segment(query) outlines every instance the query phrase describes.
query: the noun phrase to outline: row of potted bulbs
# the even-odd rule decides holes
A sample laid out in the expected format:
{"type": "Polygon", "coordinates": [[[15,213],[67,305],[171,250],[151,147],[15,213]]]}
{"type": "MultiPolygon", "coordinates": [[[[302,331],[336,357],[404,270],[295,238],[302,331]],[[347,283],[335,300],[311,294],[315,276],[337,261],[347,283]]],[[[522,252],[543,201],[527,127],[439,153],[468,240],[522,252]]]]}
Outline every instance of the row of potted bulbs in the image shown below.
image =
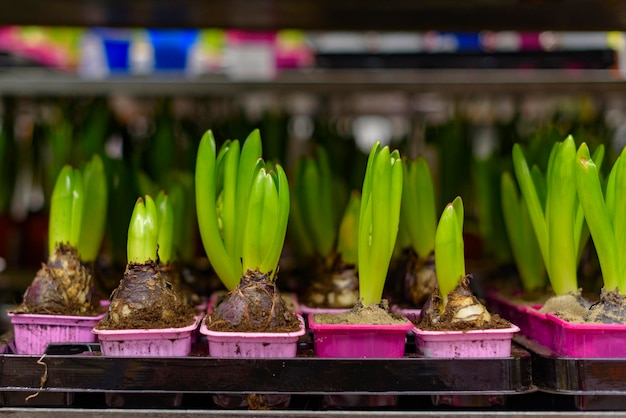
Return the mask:
{"type": "MultiPolygon", "coordinates": [[[[166,194],[138,199],[129,229],[127,270],[106,307],[92,299],[94,293],[89,264],[96,258],[83,247],[92,239],[97,253],[102,235],[98,235],[98,211],[103,193],[101,164],[96,156],[82,172],[66,166],[57,180],[50,213],[50,257],[24,295],[24,301],[12,314],[17,354],[40,354],[49,342],[88,342],[99,336],[104,355],[189,355],[193,333],[198,327],[207,337],[211,356],[295,357],[297,340],[305,331],[305,319],[291,311],[274,285],[293,201],[283,168],[263,160],[260,135],[255,130],[240,147],[238,141],[228,141],[218,150],[210,130],[201,140],[196,167],[196,199],[199,227],[205,251],[214,269],[230,293],[206,315],[188,305],[172,273],[172,210],[166,194]],[[63,312],[73,324],[90,320],[81,331],[63,331],[48,321],[63,312]],[[56,337],[43,337],[40,332],[58,328],[56,337]],[[22,341],[39,343],[37,347],[26,347],[22,341]],[[275,335],[280,341],[266,341],[275,335]]],[[[407,229],[412,243],[418,241],[411,234],[430,237],[415,247],[419,259],[431,258],[433,253],[437,284],[418,316],[411,321],[399,311],[390,315],[381,295],[402,219],[428,219],[435,215],[423,215],[422,190],[417,203],[411,200],[412,187],[427,191],[429,173],[424,163],[404,161],[397,152],[376,144],[370,152],[358,212],[356,259],[360,299],[354,308],[343,312],[308,313],[308,326],[314,331],[316,355],[326,357],[402,357],[406,332],[412,329],[422,355],[434,357],[509,357],[511,337],[519,328],[490,314],[469,290],[463,254],[463,206],[460,197],[447,205],[432,233],[421,233],[430,227],[407,229]],[[377,319],[359,320],[361,311],[377,319]]],[[[582,314],[592,321],[617,322],[623,309],[621,248],[623,239],[622,189],[626,176],[621,157],[616,161],[603,189],[597,166],[602,159],[602,148],[592,156],[584,143],[577,151],[572,137],[553,147],[546,178],[536,169],[529,169],[520,147],[514,148],[514,164],[523,199],[515,195],[510,176],[503,179],[503,197],[520,205],[504,213],[519,216],[506,224],[524,232],[535,231],[515,257],[531,256],[535,244],[557,298],[580,300],[576,279],[576,262],[585,239],[583,226],[586,221],[600,260],[605,286],[599,303],[589,310],[582,301],[582,314]]],[[[567,312],[540,313],[529,307],[509,303],[511,311],[504,311],[502,297],[492,295],[491,302],[509,318],[514,318],[525,334],[548,327],[544,340],[538,341],[564,355],[624,357],[618,345],[624,325],[577,325],[566,322],[567,312]],[[564,330],[582,330],[583,337],[567,337],[564,330]],[[539,316],[540,326],[528,321],[539,316]]],[[[525,265],[518,263],[521,277],[525,265]]],[[[312,205],[304,209],[324,210],[312,205]]]]}
{"type": "MultiPolygon", "coordinates": [[[[207,336],[210,356],[294,357],[298,338],[305,333],[305,320],[290,310],[275,285],[291,205],[290,190],[282,166],[263,161],[260,133],[254,130],[241,147],[238,141],[228,141],[218,150],[210,130],[200,142],[196,167],[196,204],[202,243],[215,271],[230,293],[204,317],[202,311],[192,308],[177,285],[172,244],[173,214],[167,195],[138,198],[128,230],[128,264],[122,280],[105,304],[94,301],[91,267],[96,256],[84,249],[90,241],[96,255],[102,238],[104,216],[97,215],[106,196],[102,164],[96,156],[82,172],[65,166],[56,182],[50,213],[50,257],[25,293],[23,303],[10,314],[15,330],[16,351],[20,354],[41,354],[49,342],[87,342],[98,336],[104,355],[188,355],[195,329],[207,336]],[[53,326],[49,320],[60,315],[79,327],[53,326]],[[42,336],[44,330],[57,332],[56,336],[42,336]]],[[[398,153],[377,143],[371,148],[362,189],[356,229],[359,300],[352,309],[308,314],[308,325],[314,331],[316,355],[324,357],[403,357],[406,333],[412,329],[422,354],[433,357],[509,357],[511,340],[518,327],[490,314],[471,292],[464,262],[463,227],[464,210],[460,197],[447,205],[431,238],[435,259],[437,285],[413,323],[400,312],[390,312],[381,295],[396,242],[402,210],[404,218],[419,217],[410,209],[423,210],[402,201],[408,187],[423,184],[432,192],[432,181],[426,164],[405,163],[398,153]]],[[[427,200],[434,208],[434,196],[427,200]]]]}

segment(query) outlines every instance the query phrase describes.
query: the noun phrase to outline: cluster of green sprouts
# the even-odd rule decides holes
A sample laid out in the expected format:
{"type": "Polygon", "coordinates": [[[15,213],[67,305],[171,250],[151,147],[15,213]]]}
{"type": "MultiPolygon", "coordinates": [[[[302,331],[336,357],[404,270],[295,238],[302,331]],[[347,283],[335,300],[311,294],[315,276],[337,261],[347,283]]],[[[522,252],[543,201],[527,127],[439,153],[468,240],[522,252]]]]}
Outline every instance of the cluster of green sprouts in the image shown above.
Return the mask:
{"type": "Polygon", "coordinates": [[[218,153],[215,140],[211,131],[206,132],[199,145],[196,167],[196,201],[198,221],[202,242],[208,257],[218,276],[230,291],[237,286],[243,274],[256,271],[274,278],[284,242],[290,205],[289,189],[285,173],[281,166],[266,162],[261,158],[262,150],[260,134],[256,129],[250,134],[241,148],[238,140],[228,141],[221,146],[218,153]]]}

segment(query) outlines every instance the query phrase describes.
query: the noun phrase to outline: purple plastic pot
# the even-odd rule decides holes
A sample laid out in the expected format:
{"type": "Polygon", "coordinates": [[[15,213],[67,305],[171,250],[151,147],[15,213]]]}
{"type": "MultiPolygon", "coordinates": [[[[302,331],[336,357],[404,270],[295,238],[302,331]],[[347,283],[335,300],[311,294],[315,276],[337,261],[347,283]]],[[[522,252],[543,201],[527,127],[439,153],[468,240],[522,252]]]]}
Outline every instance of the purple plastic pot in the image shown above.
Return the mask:
{"type": "Polygon", "coordinates": [[[519,332],[519,328],[513,324],[511,327],[503,329],[495,329],[460,331],[428,331],[422,330],[416,327],[413,330],[419,351],[426,357],[439,358],[496,358],[509,357],[511,350],[511,341],[515,333],[519,332]]]}
{"type": "Polygon", "coordinates": [[[93,332],[97,337],[100,342],[103,354],[109,356],[136,356],[141,357],[146,356],[153,357],[186,356],[191,352],[192,340],[193,333],[197,328],[201,317],[196,317],[196,321],[189,326],[177,328],[149,329],[127,329],[117,330],[93,329],[93,332]]]}
{"type": "Polygon", "coordinates": [[[555,336],[555,344],[554,351],[561,355],[570,357],[581,358],[626,358],[626,350],[624,347],[624,341],[626,341],[626,325],[618,324],[580,324],[568,322],[552,314],[547,314],[547,319],[554,324],[556,329],[555,336]]]}
{"type": "Polygon", "coordinates": [[[309,327],[314,331],[314,348],[317,356],[328,358],[395,358],[402,357],[404,353],[407,331],[413,328],[412,323],[407,320],[406,324],[390,325],[330,324],[320,324],[315,322],[315,314],[309,314],[308,319],[309,327]]]}
{"type": "Polygon", "coordinates": [[[299,315],[297,315],[301,325],[299,330],[294,332],[278,332],[274,333],[266,332],[232,332],[212,331],[207,328],[204,321],[203,321],[199,331],[206,336],[209,348],[209,355],[213,357],[240,358],[288,358],[295,357],[297,349],[297,343],[299,339],[305,332],[304,319],[299,315]]]}
{"type": "Polygon", "coordinates": [[[8,313],[14,328],[15,348],[17,354],[39,355],[44,353],[49,343],[85,343],[96,342],[96,337],[91,333],[92,329],[106,314],[104,313],[97,316],[72,316],[56,315],[12,313],[8,313]]]}

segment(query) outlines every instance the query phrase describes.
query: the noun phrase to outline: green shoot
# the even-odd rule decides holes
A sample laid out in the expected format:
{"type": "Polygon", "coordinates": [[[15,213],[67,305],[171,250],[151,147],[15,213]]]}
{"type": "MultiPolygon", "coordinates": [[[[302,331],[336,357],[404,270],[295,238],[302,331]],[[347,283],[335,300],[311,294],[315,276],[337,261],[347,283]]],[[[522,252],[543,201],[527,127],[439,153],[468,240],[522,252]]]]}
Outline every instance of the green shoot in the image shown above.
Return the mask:
{"type": "Polygon", "coordinates": [[[175,259],[174,250],[174,212],[168,195],[162,190],[157,196],[155,203],[157,211],[157,217],[158,233],[157,237],[158,253],[158,258],[162,264],[167,264],[171,262],[175,259]]]}
{"type": "Polygon", "coordinates": [[[313,247],[313,252],[323,259],[328,259],[332,254],[335,247],[337,236],[337,225],[333,201],[334,188],[329,160],[324,148],[320,147],[316,150],[316,158],[299,159],[296,164],[296,178],[292,205],[295,210],[292,216],[296,223],[300,222],[304,229],[301,233],[296,230],[302,241],[309,241],[303,245],[305,250],[309,247],[313,247]]]}
{"type": "MultiPolygon", "coordinates": [[[[513,159],[516,177],[526,204],[552,288],[557,295],[578,292],[578,285],[576,272],[579,256],[586,240],[584,232],[584,222],[576,191],[575,169],[576,149],[572,136],[568,136],[566,141],[555,143],[550,154],[545,185],[545,210],[541,200],[543,184],[537,169],[530,171],[520,146],[515,144],[513,150],[513,159]]],[[[596,153],[601,160],[603,153],[603,148],[599,148],[596,153]]]]}
{"type": "Polygon", "coordinates": [[[431,172],[425,159],[421,157],[415,161],[405,160],[401,213],[403,226],[405,224],[412,245],[419,258],[427,258],[434,250],[435,243],[436,219],[435,194],[431,172]]]}
{"type": "Polygon", "coordinates": [[[452,202],[447,204],[442,213],[437,226],[437,230],[435,236],[435,270],[437,274],[437,281],[439,285],[439,291],[443,300],[444,308],[448,302],[448,294],[457,287],[461,280],[465,275],[465,257],[463,239],[463,220],[464,216],[463,201],[457,196],[452,202]]]}
{"type": "Polygon", "coordinates": [[[101,246],[104,235],[106,223],[106,216],[108,200],[108,189],[104,165],[99,155],[95,154],[83,169],[84,203],[82,220],[78,250],[80,257],[83,262],[92,262],[96,260],[101,246]]]}
{"type": "Polygon", "coordinates": [[[240,151],[239,141],[227,141],[217,153],[215,140],[210,130],[204,134],[199,146],[196,167],[196,203],[199,229],[206,253],[218,276],[230,291],[237,286],[241,277],[248,269],[261,271],[274,277],[284,241],[289,211],[289,195],[285,173],[280,166],[265,165],[261,157],[261,139],[258,130],[251,132],[240,151]]]}
{"type": "Polygon", "coordinates": [[[243,243],[243,272],[256,270],[274,277],[277,271],[277,267],[284,243],[289,212],[289,190],[286,176],[281,166],[277,165],[274,167],[259,160],[257,171],[251,191],[243,243]]]}
{"type": "Polygon", "coordinates": [[[192,263],[195,253],[195,239],[196,223],[194,185],[194,177],[192,172],[184,171],[175,171],[169,177],[171,181],[167,183],[168,198],[171,203],[174,215],[174,250],[176,258],[187,264],[192,263]]]}
{"type": "Polygon", "coordinates": [[[397,150],[390,152],[388,147],[381,148],[378,141],[372,148],[369,155],[362,191],[362,203],[360,208],[358,240],[358,258],[360,295],[364,306],[380,303],[382,297],[382,293],[398,230],[402,192],[403,169],[400,155],[397,150]]]}
{"type": "Polygon", "coordinates": [[[339,228],[337,243],[337,253],[341,255],[342,260],[345,264],[357,266],[358,261],[358,252],[357,248],[359,225],[359,216],[361,201],[360,193],[354,190],[351,194],[342,219],[339,228]]]}
{"type": "Polygon", "coordinates": [[[518,192],[517,187],[510,173],[504,172],[501,178],[501,201],[505,224],[513,255],[524,291],[529,292],[545,288],[546,283],[546,272],[537,240],[533,231],[527,207],[518,192]]]}
{"type": "Polygon", "coordinates": [[[78,247],[81,231],[81,222],[83,214],[84,197],[83,182],[81,172],[66,164],[61,170],[57,178],[53,191],[50,210],[48,246],[49,254],[54,254],[56,246],[60,244],[68,244],[76,248],[78,247]]]}
{"type": "Polygon", "coordinates": [[[135,205],[128,230],[127,257],[129,264],[144,264],[150,261],[156,261],[157,253],[157,236],[158,232],[157,215],[157,210],[153,200],[149,195],[145,195],[145,201],[140,196],[135,205]]]}
{"type": "Polygon", "coordinates": [[[464,212],[461,197],[456,197],[453,202],[446,205],[437,226],[435,241],[435,265],[437,278],[441,295],[443,299],[443,306],[446,307],[448,294],[459,284],[461,279],[466,275],[465,270],[464,252],[463,229],[464,212]]]}
{"type": "Polygon", "coordinates": [[[598,256],[603,276],[604,288],[611,291],[617,289],[623,294],[626,290],[626,263],[622,262],[624,252],[626,248],[626,197],[623,192],[626,185],[626,158],[621,153],[616,161],[610,174],[606,192],[606,201],[603,197],[599,168],[590,155],[587,145],[583,143],[579,148],[576,158],[576,184],[580,201],[598,256]]]}

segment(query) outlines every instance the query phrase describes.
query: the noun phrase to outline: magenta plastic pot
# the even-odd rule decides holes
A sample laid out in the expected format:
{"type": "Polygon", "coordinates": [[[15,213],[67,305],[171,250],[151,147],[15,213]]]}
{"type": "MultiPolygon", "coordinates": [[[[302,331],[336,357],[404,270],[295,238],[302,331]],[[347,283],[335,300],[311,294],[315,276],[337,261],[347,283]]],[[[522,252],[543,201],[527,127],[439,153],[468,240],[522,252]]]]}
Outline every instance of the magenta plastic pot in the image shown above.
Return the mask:
{"type": "Polygon", "coordinates": [[[199,315],[193,324],[185,327],[175,328],[153,329],[127,329],[117,330],[93,329],[93,332],[97,337],[100,342],[103,354],[109,356],[159,357],[178,356],[187,356],[191,351],[193,334],[196,329],[201,318],[199,315]]]}
{"type": "Polygon", "coordinates": [[[526,317],[525,322],[527,325],[523,334],[542,345],[552,350],[555,350],[557,346],[556,337],[558,332],[556,323],[548,318],[547,314],[539,312],[541,305],[535,305],[531,306],[528,306],[524,311],[526,317]]]}
{"type": "Polygon", "coordinates": [[[8,313],[14,328],[15,349],[17,354],[40,355],[44,353],[48,344],[53,343],[85,343],[96,342],[96,337],[91,333],[92,329],[106,314],[104,313],[97,316],[72,316],[56,315],[12,313],[8,313]]]}
{"type": "Polygon", "coordinates": [[[623,344],[626,340],[626,325],[618,324],[580,324],[568,322],[552,314],[547,314],[548,319],[555,324],[556,332],[555,345],[554,350],[560,355],[578,358],[626,358],[626,349],[623,344]]]}
{"type": "MultiPolygon", "coordinates": [[[[404,356],[406,338],[406,334],[414,326],[408,320],[406,324],[392,325],[327,324],[315,323],[315,314],[311,313],[307,316],[309,327],[314,333],[314,349],[317,356],[325,358],[399,358],[404,356]]],[[[323,400],[325,407],[333,409],[354,408],[390,407],[397,404],[397,395],[338,395],[325,395],[323,400]]]]}
{"type": "Polygon", "coordinates": [[[433,358],[496,358],[509,357],[511,350],[511,341],[513,337],[519,330],[518,326],[512,325],[511,327],[503,329],[495,329],[460,331],[430,331],[422,330],[416,327],[413,329],[417,346],[422,355],[433,358]]]}
{"type": "Polygon", "coordinates": [[[207,339],[209,348],[209,355],[213,357],[240,358],[286,358],[295,357],[297,349],[297,343],[299,339],[305,332],[304,319],[299,315],[297,315],[301,325],[299,330],[294,332],[279,332],[275,333],[265,332],[232,332],[212,331],[208,329],[203,321],[200,329],[200,333],[205,335],[207,339]]]}
{"type": "Polygon", "coordinates": [[[408,320],[406,324],[390,325],[331,324],[320,324],[315,322],[315,314],[309,314],[308,319],[309,327],[314,331],[314,348],[317,356],[328,358],[394,358],[403,357],[406,339],[406,333],[414,327],[408,320]]]}

